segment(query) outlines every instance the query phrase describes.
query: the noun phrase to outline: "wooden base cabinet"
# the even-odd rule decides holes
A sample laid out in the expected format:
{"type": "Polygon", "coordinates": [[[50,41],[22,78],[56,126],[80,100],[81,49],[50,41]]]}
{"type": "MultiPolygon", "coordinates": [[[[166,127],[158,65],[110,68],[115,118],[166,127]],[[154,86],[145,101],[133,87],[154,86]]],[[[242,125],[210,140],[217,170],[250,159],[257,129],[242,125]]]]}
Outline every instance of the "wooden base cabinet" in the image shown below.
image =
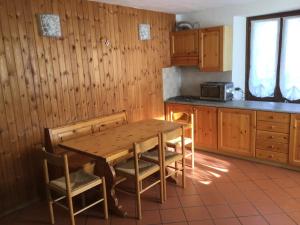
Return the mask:
{"type": "Polygon", "coordinates": [[[249,110],[230,109],[224,108],[218,108],[218,150],[221,151],[227,152],[238,155],[244,156],[255,157],[255,147],[256,125],[256,112],[249,110]]]}
{"type": "Polygon", "coordinates": [[[289,137],[290,123],[290,114],[286,113],[282,113],[261,111],[257,111],[257,125],[256,148],[256,158],[275,162],[285,164],[288,162],[289,137]]]}
{"type": "Polygon", "coordinates": [[[300,115],[298,114],[292,114],[291,117],[290,136],[289,155],[289,163],[292,165],[296,166],[300,166],[300,115]]]}
{"type": "Polygon", "coordinates": [[[195,124],[195,144],[196,148],[201,149],[212,150],[216,150],[217,148],[217,108],[215,107],[210,107],[198,106],[194,108],[195,124]]]}

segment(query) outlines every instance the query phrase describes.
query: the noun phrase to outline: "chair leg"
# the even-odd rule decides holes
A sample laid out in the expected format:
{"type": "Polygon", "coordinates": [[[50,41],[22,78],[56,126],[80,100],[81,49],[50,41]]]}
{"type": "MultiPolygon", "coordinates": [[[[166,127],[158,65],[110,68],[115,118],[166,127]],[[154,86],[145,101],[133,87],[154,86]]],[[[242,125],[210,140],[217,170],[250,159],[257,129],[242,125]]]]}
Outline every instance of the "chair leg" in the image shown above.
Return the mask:
{"type": "Polygon", "coordinates": [[[167,169],[165,166],[164,169],[163,174],[164,172],[163,176],[164,180],[163,182],[164,182],[163,188],[164,188],[163,192],[165,193],[163,193],[164,199],[165,202],[167,199],[167,182],[166,173],[167,169]]]}
{"type": "Polygon", "coordinates": [[[105,177],[102,177],[102,187],[104,203],[104,216],[107,221],[108,218],[108,210],[107,199],[106,186],[105,177]]]}
{"type": "Polygon", "coordinates": [[[185,157],[183,157],[182,160],[182,187],[185,188],[185,157]]]}
{"type": "Polygon", "coordinates": [[[81,196],[81,201],[82,207],[83,209],[86,205],[86,198],[85,193],[82,193],[81,196]]]}
{"type": "Polygon", "coordinates": [[[160,170],[160,202],[163,203],[165,198],[164,195],[164,188],[165,184],[163,183],[165,183],[165,179],[164,172],[163,173],[164,169],[162,167],[160,170]]]}
{"type": "Polygon", "coordinates": [[[53,207],[53,203],[50,191],[47,187],[47,198],[48,200],[49,214],[51,224],[54,224],[55,223],[54,214],[53,207]]]}
{"type": "Polygon", "coordinates": [[[67,197],[69,210],[69,214],[71,223],[71,225],[75,225],[75,221],[73,207],[72,197],[68,194],[67,197]]]}
{"type": "MultiPolygon", "coordinates": [[[[176,171],[178,171],[178,163],[179,162],[175,161],[175,171],[176,171]]],[[[176,145],[175,148],[175,152],[178,152],[178,147],[180,146],[176,145]]],[[[176,180],[178,176],[178,173],[176,172],[175,174],[176,180]]]]}
{"type": "Polygon", "coordinates": [[[137,205],[137,209],[138,219],[141,220],[142,218],[141,204],[140,189],[140,185],[139,183],[141,182],[138,182],[136,186],[136,199],[137,197],[136,201],[137,205]]]}
{"type": "Polygon", "coordinates": [[[192,143],[191,152],[192,152],[191,157],[192,165],[192,169],[194,169],[195,163],[195,151],[194,146],[192,143]]]}

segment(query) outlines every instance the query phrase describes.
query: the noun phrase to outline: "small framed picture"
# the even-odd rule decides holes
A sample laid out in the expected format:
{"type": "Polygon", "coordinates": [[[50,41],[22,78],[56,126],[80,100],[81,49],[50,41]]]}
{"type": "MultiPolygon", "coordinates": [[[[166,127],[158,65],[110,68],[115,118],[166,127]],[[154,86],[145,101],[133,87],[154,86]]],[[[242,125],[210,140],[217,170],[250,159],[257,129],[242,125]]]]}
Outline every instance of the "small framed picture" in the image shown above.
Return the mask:
{"type": "Polygon", "coordinates": [[[150,24],[139,24],[139,36],[140,40],[149,40],[151,39],[150,30],[150,24]]]}
{"type": "Polygon", "coordinates": [[[60,19],[59,15],[53,14],[38,14],[38,17],[37,15],[40,30],[40,34],[43,36],[50,37],[54,37],[58,38],[62,36],[61,29],[60,19]]]}

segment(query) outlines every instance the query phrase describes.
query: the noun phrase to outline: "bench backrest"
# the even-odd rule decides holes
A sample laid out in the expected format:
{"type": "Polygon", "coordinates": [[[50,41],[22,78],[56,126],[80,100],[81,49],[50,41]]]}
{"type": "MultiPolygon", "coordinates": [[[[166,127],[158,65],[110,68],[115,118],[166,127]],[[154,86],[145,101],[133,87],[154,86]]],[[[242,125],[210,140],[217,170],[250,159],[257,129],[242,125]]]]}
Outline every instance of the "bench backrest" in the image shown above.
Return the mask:
{"type": "Polygon", "coordinates": [[[46,150],[55,154],[55,150],[58,144],[64,141],[72,139],[77,137],[86,135],[91,134],[95,132],[99,132],[107,129],[123,125],[128,123],[127,119],[127,115],[125,111],[113,114],[92,119],[81,121],[75,123],[54,128],[45,128],[45,142],[46,150]]]}

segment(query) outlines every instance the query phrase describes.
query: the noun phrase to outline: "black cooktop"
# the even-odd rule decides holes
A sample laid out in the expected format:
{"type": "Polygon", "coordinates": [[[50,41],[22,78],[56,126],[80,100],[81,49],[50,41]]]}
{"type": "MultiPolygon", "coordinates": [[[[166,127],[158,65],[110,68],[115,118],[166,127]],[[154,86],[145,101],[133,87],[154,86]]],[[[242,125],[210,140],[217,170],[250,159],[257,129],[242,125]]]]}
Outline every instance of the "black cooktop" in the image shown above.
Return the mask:
{"type": "Polygon", "coordinates": [[[196,96],[178,96],[170,98],[173,100],[182,101],[188,102],[199,101],[200,99],[199,95],[198,97],[196,96]]]}

